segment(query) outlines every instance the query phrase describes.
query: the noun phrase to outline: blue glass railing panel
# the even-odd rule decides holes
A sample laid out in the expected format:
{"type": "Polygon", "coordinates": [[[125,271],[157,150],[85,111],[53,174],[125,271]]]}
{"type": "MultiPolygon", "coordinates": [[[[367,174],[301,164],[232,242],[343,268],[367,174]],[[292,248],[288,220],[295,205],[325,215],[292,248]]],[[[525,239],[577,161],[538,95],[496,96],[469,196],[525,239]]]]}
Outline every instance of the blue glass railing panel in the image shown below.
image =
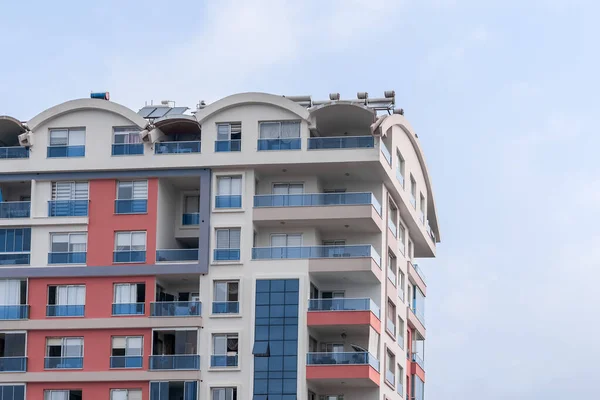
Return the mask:
{"type": "Polygon", "coordinates": [[[287,138],[285,139],[258,139],[257,148],[258,151],[275,150],[301,150],[301,138],[287,138]]]}
{"type": "Polygon", "coordinates": [[[201,151],[201,141],[181,141],[179,142],[159,142],[154,144],[155,154],[177,154],[200,153],[201,151]]]}
{"type": "Polygon", "coordinates": [[[307,353],[307,365],[371,365],[375,370],[379,371],[379,360],[371,354],[367,352],[323,352],[319,353],[307,353]]]}
{"type": "Polygon", "coordinates": [[[404,394],[403,384],[402,383],[398,383],[397,386],[397,392],[402,398],[404,394]]]}
{"type": "Polygon", "coordinates": [[[83,369],[83,357],[45,357],[45,369],[83,369]]]}
{"type": "Polygon", "coordinates": [[[381,216],[381,206],[379,202],[372,193],[316,193],[314,194],[282,194],[260,195],[254,196],[254,207],[296,207],[319,206],[342,205],[372,205],[381,216]]]}
{"type": "Polygon", "coordinates": [[[85,305],[47,305],[47,316],[54,317],[75,317],[84,316],[85,309],[85,305]]]}
{"type": "Polygon", "coordinates": [[[117,251],[113,252],[113,262],[118,263],[123,263],[146,262],[146,250],[143,251],[117,251]]]}
{"type": "Polygon", "coordinates": [[[395,323],[393,320],[387,319],[386,320],[386,330],[391,333],[392,333],[395,338],[396,328],[395,323]]]}
{"type": "Polygon", "coordinates": [[[0,305],[0,320],[20,320],[29,318],[29,305],[0,305]]]}
{"type": "Polygon", "coordinates": [[[150,370],[199,370],[200,357],[199,355],[150,355],[150,370]]]}
{"type": "Polygon", "coordinates": [[[416,363],[424,370],[424,361],[420,356],[418,353],[413,353],[412,356],[412,361],[416,363]]]}
{"type": "Polygon", "coordinates": [[[395,377],[394,373],[390,371],[386,371],[385,378],[388,384],[395,386],[395,377]]]}
{"type": "Polygon", "coordinates": [[[213,301],[212,306],[212,314],[239,314],[239,302],[235,301],[227,301],[219,302],[213,301]]]}
{"type": "Polygon", "coordinates": [[[211,367],[237,367],[238,365],[238,356],[236,355],[211,355],[211,367]]]}
{"type": "Polygon", "coordinates": [[[372,299],[368,298],[330,298],[328,299],[310,299],[308,305],[308,311],[370,311],[378,318],[380,318],[380,307],[376,305],[372,299]]]}
{"type": "Polygon", "coordinates": [[[27,201],[21,201],[17,202],[0,202],[0,219],[25,218],[29,218],[30,216],[31,202],[27,201]]]}
{"type": "Polygon", "coordinates": [[[410,308],[413,313],[422,324],[425,325],[425,321],[424,310],[419,309],[413,299],[413,304],[410,308]]]}
{"type": "Polygon", "coordinates": [[[17,146],[12,147],[0,147],[0,159],[14,159],[29,158],[29,148],[25,147],[17,146]]]}
{"type": "Polygon", "coordinates": [[[391,166],[391,155],[387,147],[383,141],[380,141],[381,146],[380,144],[381,151],[388,164],[391,166]]]}
{"type": "Polygon", "coordinates": [[[219,140],[215,141],[215,152],[237,152],[241,151],[241,140],[219,140]]]}
{"type": "Polygon", "coordinates": [[[252,259],[256,260],[261,259],[300,259],[323,258],[348,258],[371,257],[380,267],[381,258],[372,245],[348,245],[344,246],[302,246],[274,247],[252,248],[252,259]]]}
{"type": "Polygon", "coordinates": [[[214,256],[213,256],[215,261],[236,261],[240,260],[240,249],[214,249],[214,256]]]}
{"type": "Polygon", "coordinates": [[[200,218],[199,213],[186,213],[182,215],[182,225],[199,225],[200,218]]]}
{"type": "Polygon", "coordinates": [[[142,368],[143,362],[143,356],[110,356],[110,368],[142,368]]]}
{"type": "Polygon", "coordinates": [[[145,312],[145,303],[121,303],[119,304],[112,304],[112,315],[143,315],[145,312]]]}
{"type": "Polygon", "coordinates": [[[0,253],[0,265],[30,265],[30,253],[0,253]]]}
{"type": "Polygon", "coordinates": [[[86,262],[87,252],[53,252],[48,254],[48,264],[85,264],[86,262]]]}
{"type": "Polygon", "coordinates": [[[215,198],[215,208],[241,208],[241,203],[242,195],[217,195],[215,198]]]}
{"type": "Polygon", "coordinates": [[[47,158],[56,158],[79,157],[85,157],[85,145],[78,145],[76,146],[48,146],[47,151],[47,158]]]}
{"type": "Polygon", "coordinates": [[[143,143],[134,143],[128,144],[122,143],[124,144],[112,144],[112,155],[144,155],[144,147],[143,143]]]}
{"type": "Polygon", "coordinates": [[[426,280],[425,275],[421,268],[420,268],[418,264],[414,263],[412,264],[414,268],[418,275],[425,284],[426,282],[426,280]]]}
{"type": "Polygon", "coordinates": [[[115,214],[128,214],[147,213],[147,199],[137,199],[133,200],[129,199],[125,200],[126,199],[119,199],[115,201],[115,214]]]}
{"type": "Polygon", "coordinates": [[[368,148],[374,148],[374,136],[346,136],[344,137],[317,137],[308,139],[308,150],[319,149],[345,149],[368,148]]]}
{"type": "Polygon", "coordinates": [[[89,200],[52,200],[48,202],[48,215],[51,217],[80,216],[88,216],[88,212],[89,200]]]}
{"type": "Polygon", "coordinates": [[[151,303],[151,311],[150,315],[154,317],[183,316],[201,316],[201,303],[197,301],[191,301],[189,302],[155,302],[151,303]]]}
{"type": "Polygon", "coordinates": [[[400,186],[404,188],[404,177],[401,172],[400,170],[396,170],[396,177],[400,184],[400,186]]]}
{"type": "Polygon", "coordinates": [[[26,372],[27,368],[27,357],[23,356],[24,357],[0,357],[0,372],[26,372]]]}
{"type": "Polygon", "coordinates": [[[199,257],[199,249],[162,249],[156,251],[156,262],[170,262],[193,261],[198,261],[199,257]]]}

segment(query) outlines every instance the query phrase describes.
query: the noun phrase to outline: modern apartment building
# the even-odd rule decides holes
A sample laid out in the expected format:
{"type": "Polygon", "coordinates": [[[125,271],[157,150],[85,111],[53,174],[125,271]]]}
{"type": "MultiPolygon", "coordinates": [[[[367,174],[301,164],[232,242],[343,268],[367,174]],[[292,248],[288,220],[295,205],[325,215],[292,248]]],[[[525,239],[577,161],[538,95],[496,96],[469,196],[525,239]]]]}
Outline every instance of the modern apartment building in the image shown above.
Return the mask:
{"type": "Polygon", "coordinates": [[[207,105],[201,102],[193,112],[167,104],[146,106],[137,112],[103,98],[78,99],[51,107],[24,123],[10,116],[0,118],[0,400],[329,400],[424,399],[425,280],[415,260],[435,256],[439,233],[431,181],[417,136],[396,106],[393,91],[380,98],[371,100],[365,92],[350,101],[333,94],[325,101],[258,93],[238,93],[207,105]]]}

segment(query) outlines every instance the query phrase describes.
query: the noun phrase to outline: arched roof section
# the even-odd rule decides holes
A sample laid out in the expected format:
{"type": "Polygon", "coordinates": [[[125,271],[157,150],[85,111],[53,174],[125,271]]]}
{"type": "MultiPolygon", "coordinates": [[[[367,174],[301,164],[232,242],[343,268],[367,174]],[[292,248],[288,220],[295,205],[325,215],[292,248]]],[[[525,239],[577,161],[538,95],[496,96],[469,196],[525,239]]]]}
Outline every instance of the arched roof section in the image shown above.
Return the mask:
{"type": "Polygon", "coordinates": [[[18,139],[18,135],[27,131],[22,122],[15,118],[10,116],[0,116],[0,147],[8,145],[8,146],[17,145],[19,144],[18,139]]]}
{"type": "Polygon", "coordinates": [[[91,99],[78,99],[65,102],[52,107],[42,112],[31,119],[28,123],[29,129],[33,131],[42,124],[55,118],[71,112],[83,110],[101,110],[113,113],[121,116],[129,120],[142,129],[148,125],[147,121],[134,111],[122,105],[110,101],[90,98],[91,99]]]}
{"type": "Polygon", "coordinates": [[[170,115],[155,120],[153,123],[154,127],[160,129],[164,134],[179,133],[193,133],[199,135],[201,131],[200,125],[194,116],[188,115],[170,115]]]}
{"type": "Polygon", "coordinates": [[[251,92],[241,93],[228,96],[213,103],[198,111],[195,116],[201,125],[206,119],[215,114],[230,108],[243,105],[258,104],[267,104],[287,110],[295,114],[303,120],[309,122],[310,115],[307,109],[301,106],[295,102],[285,97],[266,93],[251,92]]]}
{"type": "Polygon", "coordinates": [[[419,161],[429,195],[428,198],[428,215],[431,228],[435,234],[438,243],[441,237],[437,217],[437,211],[435,205],[435,200],[430,175],[428,171],[423,152],[417,137],[412,128],[404,116],[399,114],[394,114],[386,117],[382,124],[382,130],[386,130],[395,125],[399,126],[408,137],[412,144],[419,161]]]}
{"type": "Polygon", "coordinates": [[[312,107],[308,110],[316,126],[317,131],[324,133],[333,131],[337,131],[338,134],[340,130],[357,128],[365,130],[370,135],[370,125],[376,120],[376,115],[374,111],[366,106],[350,102],[345,102],[341,101],[339,102],[323,104],[312,107]]]}

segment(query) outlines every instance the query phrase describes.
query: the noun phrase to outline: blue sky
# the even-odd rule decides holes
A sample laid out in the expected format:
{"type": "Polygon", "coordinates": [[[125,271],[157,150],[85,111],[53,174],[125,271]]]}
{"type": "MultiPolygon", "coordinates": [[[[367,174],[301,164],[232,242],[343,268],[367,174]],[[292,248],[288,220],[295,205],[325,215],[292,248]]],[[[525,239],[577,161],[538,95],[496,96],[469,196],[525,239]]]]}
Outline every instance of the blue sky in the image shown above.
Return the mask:
{"type": "Polygon", "coordinates": [[[72,98],[87,97],[91,90],[109,90],[113,100],[135,109],[150,100],[170,99],[192,107],[200,100],[212,101],[234,92],[263,91],[280,94],[312,94],[314,98],[325,98],[330,91],[350,97],[360,90],[375,94],[395,88],[398,102],[420,137],[432,176],[443,240],[436,260],[422,261],[428,279],[426,365],[428,399],[494,400],[499,399],[596,399],[599,393],[595,380],[598,369],[600,324],[596,282],[600,277],[600,235],[596,226],[600,213],[600,178],[597,155],[600,139],[593,122],[598,119],[600,84],[599,25],[600,3],[589,0],[463,0],[380,1],[332,0],[318,1],[192,2],[173,4],[164,1],[42,2],[27,5],[0,0],[2,59],[0,66],[0,113],[26,120],[48,107],[72,98]]]}

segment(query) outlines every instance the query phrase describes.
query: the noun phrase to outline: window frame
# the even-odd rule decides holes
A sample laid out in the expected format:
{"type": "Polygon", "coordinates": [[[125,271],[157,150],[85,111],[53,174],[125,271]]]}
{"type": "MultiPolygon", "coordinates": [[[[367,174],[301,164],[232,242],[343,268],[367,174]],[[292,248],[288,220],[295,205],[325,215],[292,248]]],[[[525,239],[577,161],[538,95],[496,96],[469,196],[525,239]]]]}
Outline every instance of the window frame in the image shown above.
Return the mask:
{"type": "Polygon", "coordinates": [[[240,227],[228,228],[222,227],[218,227],[220,228],[215,228],[215,249],[241,249],[241,229],[240,227]],[[219,244],[219,239],[218,232],[220,231],[226,231],[228,232],[228,236],[227,243],[229,247],[220,247],[219,244]],[[237,247],[231,247],[232,242],[231,237],[231,230],[239,232],[239,246],[237,247]]]}
{"type": "Polygon", "coordinates": [[[69,285],[48,285],[47,301],[47,305],[65,306],[69,306],[73,305],[77,306],[86,305],[87,290],[85,284],[71,284],[69,285]],[[84,292],[83,300],[83,304],[71,304],[67,302],[67,304],[59,304],[58,301],[59,296],[58,295],[58,288],[67,288],[67,293],[69,288],[73,287],[76,288],[83,288],[84,292]],[[50,304],[50,290],[51,286],[55,288],[55,295],[54,304],[50,304]]]}
{"type": "Polygon", "coordinates": [[[220,386],[216,387],[211,387],[210,390],[210,400],[215,400],[215,390],[224,390],[225,392],[225,400],[238,400],[237,390],[237,386],[220,386]],[[227,392],[230,388],[231,390],[231,397],[227,398],[227,392]]]}
{"type": "Polygon", "coordinates": [[[143,143],[139,135],[141,131],[140,127],[132,126],[113,126],[112,144],[122,145],[137,144],[141,144],[143,143]],[[128,138],[132,136],[132,134],[140,141],[132,142],[127,142],[117,143],[114,139],[118,136],[125,136],[128,138]]]}
{"type": "Polygon", "coordinates": [[[147,231],[116,231],[115,233],[114,246],[114,251],[116,252],[135,251],[147,251],[147,231]],[[144,236],[144,246],[143,250],[135,249],[133,249],[132,238],[133,240],[133,234],[138,234],[143,232],[144,236]],[[118,236],[122,234],[129,234],[129,250],[119,250],[118,247],[118,236]]]}
{"type": "Polygon", "coordinates": [[[148,200],[148,180],[136,180],[122,181],[120,180],[116,182],[116,200],[148,200]],[[120,189],[122,184],[124,185],[131,184],[131,198],[125,198],[120,196],[120,189]],[[135,197],[135,189],[136,183],[138,184],[145,183],[145,197],[141,198],[142,197],[135,197]]]}
{"type": "MultiPolygon", "coordinates": [[[[45,357],[57,357],[55,356],[49,356],[49,346],[48,342],[53,339],[61,339],[61,354],[59,357],[63,358],[70,357],[65,355],[66,344],[65,341],[68,340],[74,340],[76,339],[81,341],[80,350],[80,358],[84,358],[84,336],[61,336],[57,337],[55,336],[46,337],[45,350],[45,357]]],[[[55,346],[57,345],[52,345],[55,346]]]]}
{"type": "Polygon", "coordinates": [[[258,138],[260,140],[272,140],[293,139],[298,139],[302,137],[302,126],[300,120],[278,120],[274,121],[259,121],[258,138]],[[262,126],[268,124],[278,124],[279,128],[277,137],[262,137],[262,126]],[[298,125],[298,136],[282,137],[282,128],[283,124],[290,124],[298,125]]]}
{"type": "Polygon", "coordinates": [[[224,355],[231,356],[235,355],[239,356],[240,352],[239,350],[240,338],[240,334],[233,332],[229,332],[227,333],[213,333],[211,339],[212,352],[211,355],[221,356],[224,355]],[[227,349],[225,353],[215,353],[215,339],[220,337],[224,337],[226,341],[225,343],[225,347],[228,348],[227,340],[232,339],[236,339],[238,344],[238,350],[234,351],[227,351],[227,349]]]}
{"type": "Polygon", "coordinates": [[[86,146],[86,127],[79,127],[57,128],[49,128],[48,133],[48,147],[59,147],[82,146],[86,146]],[[66,139],[67,139],[66,144],[52,144],[52,134],[59,131],[66,131],[67,133],[66,139]],[[70,138],[71,134],[77,132],[81,131],[83,132],[83,144],[73,145],[75,144],[70,144],[70,138]]]}
{"type": "Polygon", "coordinates": [[[241,140],[242,130],[242,123],[240,122],[221,122],[216,124],[217,141],[224,141],[241,140]],[[222,126],[228,126],[227,139],[220,139],[219,136],[219,127],[222,126]],[[239,138],[235,139],[231,138],[233,134],[238,134],[239,138]],[[239,124],[239,133],[235,132],[234,131],[234,127],[237,127],[239,124]]]}
{"type": "Polygon", "coordinates": [[[243,191],[243,179],[242,175],[218,175],[216,181],[216,196],[241,196],[243,191]],[[229,193],[221,193],[221,185],[220,183],[224,180],[229,179],[228,189],[229,193]],[[234,179],[239,179],[239,193],[233,193],[233,184],[234,179]]]}
{"type": "Polygon", "coordinates": [[[113,350],[118,349],[122,349],[119,347],[115,347],[114,343],[115,339],[125,339],[124,355],[120,357],[142,357],[144,356],[144,335],[132,335],[120,336],[111,336],[111,348],[110,346],[111,353],[111,357],[119,357],[113,354],[113,350]],[[135,349],[135,347],[129,347],[127,342],[131,339],[141,339],[140,354],[127,354],[129,349],[135,349]]]}
{"type": "Polygon", "coordinates": [[[83,200],[89,200],[89,181],[51,181],[51,200],[54,201],[83,200]],[[58,196],[59,192],[58,187],[60,185],[69,185],[69,198],[59,198],[58,196]],[[77,193],[78,195],[77,186],[79,185],[83,185],[83,184],[87,185],[85,190],[86,194],[85,198],[78,198],[77,193]]]}
{"type": "MultiPolygon", "coordinates": [[[[51,232],[50,235],[50,249],[49,249],[51,253],[73,253],[77,251],[72,250],[72,245],[77,244],[83,244],[81,243],[72,243],[71,238],[73,236],[85,236],[85,250],[80,252],[87,252],[87,245],[88,245],[87,241],[88,237],[87,236],[87,232],[51,232]],[[54,251],[54,243],[55,245],[54,238],[57,236],[64,236],[67,235],[67,251],[54,251]]],[[[63,242],[56,242],[59,243],[65,243],[63,242]]]]}
{"type": "Polygon", "coordinates": [[[214,280],[213,283],[213,302],[233,302],[237,301],[238,303],[240,300],[240,280],[214,280]],[[227,300],[218,300],[217,297],[217,293],[219,293],[216,289],[217,285],[220,285],[218,284],[222,284],[226,285],[226,296],[227,300]],[[229,293],[230,295],[229,286],[231,284],[237,284],[237,300],[229,300],[229,293]]]}

